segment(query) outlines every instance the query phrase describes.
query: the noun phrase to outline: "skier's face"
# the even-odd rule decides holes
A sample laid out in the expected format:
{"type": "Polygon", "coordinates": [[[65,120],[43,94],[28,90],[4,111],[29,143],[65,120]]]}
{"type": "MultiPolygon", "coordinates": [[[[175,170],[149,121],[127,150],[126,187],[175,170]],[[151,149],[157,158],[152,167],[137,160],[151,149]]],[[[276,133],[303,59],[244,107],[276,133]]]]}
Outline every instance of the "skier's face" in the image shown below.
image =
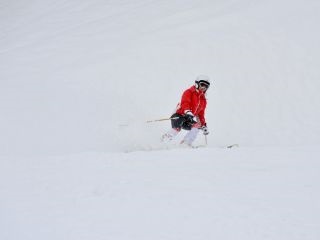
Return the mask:
{"type": "Polygon", "coordinates": [[[204,83],[200,83],[199,86],[199,90],[203,92],[206,92],[209,87],[208,85],[204,83]]]}

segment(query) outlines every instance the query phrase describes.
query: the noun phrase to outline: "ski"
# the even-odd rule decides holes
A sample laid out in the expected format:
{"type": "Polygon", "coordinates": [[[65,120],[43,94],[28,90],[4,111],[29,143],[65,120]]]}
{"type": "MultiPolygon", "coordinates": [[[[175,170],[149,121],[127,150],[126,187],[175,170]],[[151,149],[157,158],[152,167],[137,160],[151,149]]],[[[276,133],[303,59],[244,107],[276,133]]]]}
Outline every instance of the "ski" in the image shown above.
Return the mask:
{"type": "MultiPolygon", "coordinates": [[[[139,151],[144,151],[148,152],[153,151],[170,150],[179,149],[197,149],[210,147],[209,146],[204,144],[200,145],[187,146],[185,145],[178,145],[174,144],[172,145],[153,146],[144,146],[136,147],[124,150],[125,153],[127,153],[139,151]]],[[[221,146],[217,148],[227,149],[231,149],[234,148],[239,147],[239,144],[230,144],[232,145],[221,146]]]]}
{"type": "Polygon", "coordinates": [[[230,144],[232,145],[227,145],[226,148],[230,149],[235,147],[239,147],[239,144],[230,144]]]}
{"type": "MultiPolygon", "coordinates": [[[[233,144],[229,145],[223,146],[220,148],[225,148],[229,149],[237,147],[239,147],[239,144],[233,144]]],[[[200,148],[204,148],[209,146],[204,144],[202,145],[196,145],[189,148],[196,148],[194,149],[200,148]]]]}

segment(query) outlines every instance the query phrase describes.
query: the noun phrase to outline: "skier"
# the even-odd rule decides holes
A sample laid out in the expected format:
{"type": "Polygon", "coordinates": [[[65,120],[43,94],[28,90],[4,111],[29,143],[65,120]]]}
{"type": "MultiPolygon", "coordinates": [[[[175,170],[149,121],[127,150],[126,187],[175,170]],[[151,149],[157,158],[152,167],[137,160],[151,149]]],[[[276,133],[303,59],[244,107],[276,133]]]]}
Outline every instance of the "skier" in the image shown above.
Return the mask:
{"type": "Polygon", "coordinates": [[[204,135],[208,135],[209,133],[206,122],[205,115],[205,111],[207,103],[206,96],[206,92],[210,85],[210,80],[208,76],[204,75],[198,75],[195,81],[195,85],[191,87],[184,91],[182,96],[181,101],[177,106],[175,113],[170,117],[171,121],[172,128],[166,133],[162,136],[161,141],[170,141],[177,136],[181,129],[187,130],[188,132],[184,137],[180,144],[186,145],[192,147],[192,143],[196,138],[200,129],[202,130],[204,135]]]}

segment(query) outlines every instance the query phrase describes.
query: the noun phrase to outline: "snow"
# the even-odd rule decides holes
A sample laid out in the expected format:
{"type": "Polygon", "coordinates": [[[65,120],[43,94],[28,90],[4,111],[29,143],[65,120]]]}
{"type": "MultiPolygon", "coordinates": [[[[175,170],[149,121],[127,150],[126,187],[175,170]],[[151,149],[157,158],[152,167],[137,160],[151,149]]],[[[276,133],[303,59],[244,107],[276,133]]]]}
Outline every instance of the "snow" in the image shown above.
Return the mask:
{"type": "MultiPolygon", "coordinates": [[[[243,239],[320,240],[320,173],[320,102],[319,45],[320,35],[318,30],[320,3],[316,1],[282,0],[257,1],[223,0],[102,1],[98,0],[18,1],[2,0],[0,6],[0,239],[12,240],[59,239],[140,239],[243,239]],[[208,93],[207,121],[210,133],[207,148],[187,149],[160,146],[159,138],[170,126],[168,121],[149,123],[145,121],[169,117],[180,99],[182,91],[191,85],[198,74],[210,75],[213,83],[208,93]],[[226,150],[226,145],[235,143],[240,146],[226,150]]],[[[195,144],[203,145],[205,140],[201,134],[195,144]]]]}
{"type": "Polygon", "coordinates": [[[314,240],[319,239],[319,186],[319,157],[320,151],[317,147],[267,148],[248,148],[241,147],[228,150],[220,148],[182,149],[160,151],[125,153],[85,153],[62,156],[2,159],[1,174],[1,239],[216,239],[297,239],[314,240]]]}

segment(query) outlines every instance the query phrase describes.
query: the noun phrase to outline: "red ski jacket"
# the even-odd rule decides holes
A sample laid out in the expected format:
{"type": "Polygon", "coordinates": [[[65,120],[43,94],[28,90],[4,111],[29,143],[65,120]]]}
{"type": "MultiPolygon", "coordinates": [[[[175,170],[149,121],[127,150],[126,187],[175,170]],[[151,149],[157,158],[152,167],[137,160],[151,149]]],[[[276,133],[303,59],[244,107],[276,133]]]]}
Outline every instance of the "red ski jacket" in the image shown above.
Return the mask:
{"type": "Polygon", "coordinates": [[[198,117],[202,126],[206,125],[205,115],[205,111],[207,103],[205,95],[206,94],[201,91],[200,91],[194,86],[193,86],[186,90],[185,90],[182,96],[181,101],[178,105],[176,112],[177,113],[183,115],[188,111],[191,111],[194,115],[198,117]]]}

